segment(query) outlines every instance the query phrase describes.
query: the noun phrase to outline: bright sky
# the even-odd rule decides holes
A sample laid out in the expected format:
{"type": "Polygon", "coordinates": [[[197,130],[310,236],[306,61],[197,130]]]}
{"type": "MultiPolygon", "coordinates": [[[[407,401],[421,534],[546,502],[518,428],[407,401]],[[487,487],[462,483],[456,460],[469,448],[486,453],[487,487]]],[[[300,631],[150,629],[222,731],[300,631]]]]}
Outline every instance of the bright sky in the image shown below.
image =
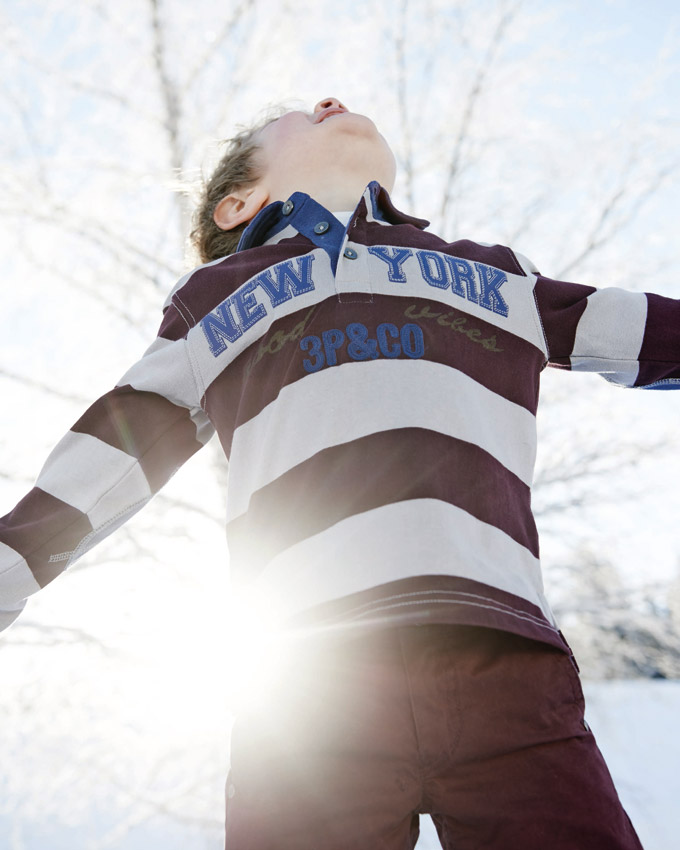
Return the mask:
{"type": "MultiPolygon", "coordinates": [[[[160,302],[182,268],[166,149],[150,110],[161,112],[155,89],[147,84],[144,44],[146,3],[65,5],[6,0],[0,13],[0,119],[5,129],[0,140],[0,214],[20,210],[0,231],[4,271],[0,367],[89,400],[106,390],[142,352],[158,324],[160,302]],[[159,267],[125,249],[138,271],[110,255],[111,238],[83,239],[83,222],[69,219],[74,210],[163,261],[159,267]],[[110,88],[106,99],[73,96],[73,77],[79,87],[110,88]],[[68,219],[71,232],[35,221],[35,208],[60,221],[68,219]],[[40,182],[40,169],[67,212],[56,211],[40,182]],[[131,109],[119,105],[122,95],[131,95],[131,109]],[[119,313],[128,313],[140,327],[133,328],[119,313]]],[[[17,736],[12,752],[27,768],[10,786],[17,848],[36,813],[78,821],[89,781],[99,805],[107,793],[95,780],[103,763],[115,783],[142,789],[161,757],[200,724],[217,730],[226,711],[224,667],[225,548],[220,524],[164,503],[150,508],[134,521],[139,536],[162,560],[136,554],[124,534],[102,548],[96,565],[52,586],[28,609],[27,618],[58,627],[77,627],[115,644],[122,656],[113,658],[93,647],[9,648],[0,652],[4,694],[19,693],[19,702],[0,696],[0,719],[9,717],[17,736]],[[59,791],[34,776],[45,755],[55,772],[67,748],[75,749],[84,766],[78,783],[59,773],[59,791]],[[157,739],[146,748],[130,730],[146,712],[157,712],[157,739]],[[143,765],[134,767],[138,747],[143,765]]],[[[642,184],[657,162],[677,163],[680,90],[680,12],[674,2],[536,0],[524,4],[526,32],[513,30],[508,62],[481,118],[483,181],[473,168],[452,229],[457,235],[483,240],[503,237],[539,181],[549,188],[552,205],[536,213],[517,246],[552,274],[581,237],[588,214],[626,161],[626,140],[639,130],[641,154],[633,180],[642,184]]],[[[224,56],[193,94],[192,132],[186,132],[187,167],[200,168],[209,138],[254,115],[263,104],[298,97],[309,106],[325,95],[338,95],[354,109],[372,114],[387,136],[403,151],[393,80],[392,26],[398,24],[400,4],[297,0],[294,15],[281,21],[275,15],[281,2],[259,2],[259,18],[241,29],[254,43],[247,53],[224,56]],[[222,90],[233,65],[241,69],[238,95],[222,90]]],[[[592,536],[628,573],[672,577],[679,565],[676,523],[680,447],[676,436],[647,474],[644,499],[612,501],[562,528],[563,539],[592,536]]],[[[621,239],[587,265],[587,275],[680,298],[678,244],[674,224],[679,216],[677,171],[659,196],[644,206],[621,239]]],[[[6,510],[22,495],[50,448],[80,412],[84,403],[60,400],[0,377],[0,497],[6,510]]],[[[432,49],[437,61],[431,97],[410,103],[416,148],[463,102],[467,68],[477,54],[446,44],[435,14],[453,14],[448,0],[411,1],[408,86],[414,90],[432,49]]],[[[551,375],[550,385],[572,381],[574,419],[592,417],[595,427],[636,437],[679,431],[680,395],[628,393],[604,386],[594,411],[583,388],[595,383],[580,376],[551,375]]],[[[189,69],[222,25],[211,2],[166,0],[173,23],[173,73],[189,69]]],[[[197,502],[218,519],[224,512],[222,497],[206,471],[213,460],[207,451],[169,486],[168,497],[197,502]]],[[[429,155],[415,213],[436,218],[443,152],[429,155]]],[[[204,811],[208,804],[187,792],[186,811],[204,811]]],[[[635,477],[635,472],[614,484],[617,493],[635,477]]],[[[545,554],[558,558],[561,548],[552,541],[545,554]]],[[[463,34],[469,44],[479,37],[479,27],[463,34]]],[[[397,202],[405,204],[404,180],[397,188],[397,202]]],[[[132,850],[125,837],[109,847],[132,850]]],[[[193,761],[187,769],[209,781],[193,761]]],[[[469,2],[472,11],[495,6],[469,2]]],[[[0,767],[0,787],[11,782],[0,767]]]]}

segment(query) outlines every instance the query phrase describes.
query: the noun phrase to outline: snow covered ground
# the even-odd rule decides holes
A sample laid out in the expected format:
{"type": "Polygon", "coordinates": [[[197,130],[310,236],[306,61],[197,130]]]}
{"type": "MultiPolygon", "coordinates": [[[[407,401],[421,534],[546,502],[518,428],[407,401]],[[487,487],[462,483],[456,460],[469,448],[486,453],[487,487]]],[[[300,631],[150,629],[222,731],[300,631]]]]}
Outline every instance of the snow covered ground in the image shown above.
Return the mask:
{"type": "Polygon", "coordinates": [[[672,850],[678,846],[678,832],[680,825],[680,735],[678,729],[680,714],[680,681],[629,681],[587,683],[585,688],[588,710],[586,715],[606,758],[621,798],[638,832],[645,850],[672,850]]]}
{"type": "MultiPolygon", "coordinates": [[[[34,773],[18,783],[25,791],[17,796],[17,781],[22,770],[31,772],[36,767],[22,762],[21,752],[3,747],[0,769],[0,850],[101,850],[187,850],[219,850],[221,846],[220,811],[215,810],[211,828],[199,823],[186,812],[184,817],[164,816],[160,810],[152,817],[126,819],[120,797],[120,786],[127,781],[134,786],[135,772],[144,754],[133,751],[116,752],[117,776],[101,777],[96,791],[88,791],[88,782],[81,790],[81,806],[68,817],[55,817],[54,802],[46,799],[49,787],[49,762],[54,753],[44,752],[46,769],[42,776],[34,773]]],[[[629,680],[585,683],[589,720],[607,760],[624,804],[636,827],[646,850],[675,850],[680,819],[680,737],[676,728],[680,713],[680,681],[629,680]]],[[[417,850],[435,850],[439,845],[429,818],[423,818],[417,850]]],[[[71,765],[74,786],[80,784],[82,771],[76,763],[71,765]]],[[[220,806],[217,792],[213,801],[216,809],[220,806]]],[[[192,741],[179,746],[192,749],[192,741]]],[[[67,759],[67,753],[62,751],[58,759],[67,759]]]]}

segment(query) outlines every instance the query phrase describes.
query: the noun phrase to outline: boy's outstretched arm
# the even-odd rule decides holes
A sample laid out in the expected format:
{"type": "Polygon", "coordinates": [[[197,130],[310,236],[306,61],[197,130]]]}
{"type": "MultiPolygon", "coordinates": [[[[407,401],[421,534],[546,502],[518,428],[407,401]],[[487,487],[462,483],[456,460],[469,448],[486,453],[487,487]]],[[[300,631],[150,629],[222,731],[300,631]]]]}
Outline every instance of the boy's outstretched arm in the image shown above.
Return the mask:
{"type": "Polygon", "coordinates": [[[612,287],[600,289],[573,283],[558,282],[539,276],[534,291],[544,332],[550,365],[577,371],[597,372],[613,383],[626,387],[653,389],[680,389],[680,300],[647,293],[628,291],[612,287]]]}
{"type": "Polygon", "coordinates": [[[75,424],[50,454],[32,490],[0,522],[0,630],[11,624],[21,612],[28,596],[39,590],[140,509],[167,482],[177,469],[208,440],[213,431],[200,405],[196,382],[186,350],[186,340],[172,330],[173,320],[166,315],[163,337],[159,337],[138,363],[130,369],[115,388],[95,402],[75,424]]]}

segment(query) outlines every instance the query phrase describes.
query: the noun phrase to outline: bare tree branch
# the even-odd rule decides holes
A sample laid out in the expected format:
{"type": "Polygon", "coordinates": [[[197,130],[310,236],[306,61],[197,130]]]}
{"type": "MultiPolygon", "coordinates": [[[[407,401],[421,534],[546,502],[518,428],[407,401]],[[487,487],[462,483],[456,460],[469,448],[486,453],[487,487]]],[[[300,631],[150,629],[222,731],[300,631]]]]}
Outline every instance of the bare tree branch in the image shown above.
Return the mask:
{"type": "Polygon", "coordinates": [[[508,245],[513,245],[518,244],[520,239],[523,239],[536,218],[540,214],[544,212],[554,200],[547,190],[541,191],[532,199],[528,200],[525,206],[518,217],[513,223],[513,227],[507,234],[506,240],[508,245]]]}
{"type": "Polygon", "coordinates": [[[564,484],[599,476],[605,476],[626,467],[630,468],[641,462],[643,458],[659,454],[667,448],[667,442],[661,439],[645,444],[611,444],[606,442],[602,445],[594,445],[589,448],[582,447],[576,457],[569,454],[553,453],[550,464],[544,464],[538,469],[534,479],[534,489],[538,490],[557,483],[564,484]]]}
{"type": "Polygon", "coordinates": [[[15,381],[31,388],[63,400],[76,403],[80,405],[89,405],[93,400],[79,395],[65,392],[50,385],[30,377],[21,375],[0,367],[0,377],[15,381]]]}
{"type": "MultiPolygon", "coordinates": [[[[149,0],[151,10],[153,41],[153,59],[164,108],[164,116],[163,125],[170,154],[170,164],[172,172],[178,178],[182,175],[184,163],[180,129],[182,117],[182,99],[177,85],[169,73],[166,58],[167,48],[160,13],[160,0],[149,0]]],[[[190,219],[190,207],[188,199],[183,193],[176,192],[173,197],[180,213],[180,241],[183,237],[190,219]]]]}
{"type": "Polygon", "coordinates": [[[397,101],[403,136],[404,150],[404,156],[402,162],[406,184],[406,195],[409,209],[413,210],[415,206],[414,193],[414,165],[409,112],[408,109],[406,55],[406,35],[408,12],[408,0],[402,0],[399,15],[399,25],[395,37],[395,46],[397,73],[396,77],[397,101]]]}
{"type": "Polygon", "coordinates": [[[53,647],[67,645],[85,645],[94,647],[104,655],[110,657],[129,657],[129,653],[112,647],[109,643],[99,639],[84,629],[48,624],[28,619],[25,615],[14,624],[5,641],[0,641],[0,649],[16,645],[53,647]]]}
{"type": "Polygon", "coordinates": [[[120,263],[127,266],[132,274],[151,283],[155,289],[162,291],[164,285],[157,274],[149,272],[139,261],[147,261],[153,268],[171,273],[173,277],[178,277],[177,269],[159,258],[148,253],[108,228],[99,221],[74,213],[72,209],[56,203],[53,207],[47,209],[12,206],[0,207],[0,215],[25,218],[49,224],[77,236],[99,248],[120,263]]]}
{"type": "MultiPolygon", "coordinates": [[[[104,835],[100,837],[94,847],[98,850],[105,850],[119,846],[121,840],[134,828],[159,815],[163,815],[177,823],[213,827],[221,826],[221,819],[182,813],[172,806],[176,801],[184,799],[211,782],[212,777],[202,777],[184,787],[176,790],[173,794],[162,799],[154,798],[137,788],[131,790],[128,784],[122,782],[103,766],[99,769],[106,775],[108,781],[121,793],[128,797],[133,805],[132,811],[126,818],[121,820],[104,835]]],[[[223,783],[223,777],[219,778],[223,783]]]]}
{"type": "Polygon", "coordinates": [[[471,126],[488,78],[490,70],[502,44],[510,25],[516,16],[519,6],[510,5],[500,16],[495,26],[486,50],[481,58],[466,98],[463,113],[450,157],[447,171],[444,181],[444,186],[440,210],[440,218],[442,225],[442,231],[446,230],[447,218],[452,196],[453,188],[461,168],[461,163],[465,145],[470,135],[471,126]]]}
{"type": "Polygon", "coordinates": [[[13,94],[5,87],[2,93],[6,99],[12,106],[19,116],[24,132],[36,166],[36,177],[37,183],[44,193],[50,194],[49,182],[47,177],[48,171],[43,151],[33,126],[33,122],[30,111],[26,106],[24,101],[13,94]]]}
{"type": "Polygon", "coordinates": [[[27,476],[23,477],[12,474],[0,469],[0,479],[1,479],[30,486],[33,482],[33,480],[27,476]]]}
{"type": "Polygon", "coordinates": [[[632,181],[631,174],[632,164],[630,160],[622,171],[619,182],[602,206],[598,217],[586,239],[583,249],[557,272],[557,279],[563,279],[589,257],[608,243],[631,223],[640,212],[645,202],[654,196],[667,180],[677,172],[678,163],[662,167],[651,176],[645,188],[641,191],[637,191],[631,200],[631,185],[632,181]],[[611,222],[617,211],[630,199],[628,210],[607,231],[606,226],[611,222]]]}
{"type": "Polygon", "coordinates": [[[232,14],[225,22],[221,30],[208,46],[204,52],[197,60],[187,77],[182,88],[181,94],[183,98],[187,97],[190,90],[198,78],[205,70],[213,58],[228,40],[245,13],[253,9],[255,4],[254,0],[242,0],[233,10],[232,14]]]}
{"type": "Polygon", "coordinates": [[[162,124],[162,119],[146,110],[138,109],[130,98],[108,88],[103,88],[84,81],[79,77],[72,76],[53,64],[44,61],[39,57],[23,51],[19,56],[22,62],[44,75],[49,77],[51,81],[59,80],[62,85],[74,92],[87,95],[97,99],[112,102],[123,108],[131,114],[144,121],[157,124],[162,124]]]}
{"type": "Polygon", "coordinates": [[[32,250],[31,246],[25,246],[24,251],[31,262],[31,266],[37,271],[43,271],[60,279],[67,285],[100,304],[104,305],[108,314],[116,316],[126,324],[138,331],[145,340],[148,336],[146,323],[140,320],[131,313],[120,306],[121,300],[118,292],[114,293],[114,297],[109,297],[106,291],[99,287],[91,286],[79,280],[73,275],[67,275],[58,266],[45,264],[32,250]]]}
{"type": "Polygon", "coordinates": [[[217,515],[195,503],[174,497],[169,496],[161,491],[154,497],[156,501],[164,505],[169,508],[177,508],[187,512],[195,514],[216,524],[220,527],[224,526],[225,519],[224,515],[217,515]]]}

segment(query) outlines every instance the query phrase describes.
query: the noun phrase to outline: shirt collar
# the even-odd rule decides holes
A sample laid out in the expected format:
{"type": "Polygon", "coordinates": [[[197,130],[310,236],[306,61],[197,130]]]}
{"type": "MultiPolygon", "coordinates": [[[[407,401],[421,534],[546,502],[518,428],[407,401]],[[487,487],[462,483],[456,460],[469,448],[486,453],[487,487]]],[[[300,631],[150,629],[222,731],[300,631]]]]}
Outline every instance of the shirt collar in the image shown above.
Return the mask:
{"type": "MultiPolygon", "coordinates": [[[[277,201],[270,204],[261,210],[244,230],[236,252],[263,245],[289,226],[309,237],[316,243],[319,233],[314,229],[322,222],[328,225],[328,229],[323,233],[336,238],[338,229],[344,234],[346,228],[328,210],[305,193],[296,192],[285,202],[277,201]]],[[[374,180],[367,187],[350,220],[361,217],[389,224],[411,224],[422,230],[429,225],[429,221],[402,213],[393,205],[388,192],[374,180]]]]}

